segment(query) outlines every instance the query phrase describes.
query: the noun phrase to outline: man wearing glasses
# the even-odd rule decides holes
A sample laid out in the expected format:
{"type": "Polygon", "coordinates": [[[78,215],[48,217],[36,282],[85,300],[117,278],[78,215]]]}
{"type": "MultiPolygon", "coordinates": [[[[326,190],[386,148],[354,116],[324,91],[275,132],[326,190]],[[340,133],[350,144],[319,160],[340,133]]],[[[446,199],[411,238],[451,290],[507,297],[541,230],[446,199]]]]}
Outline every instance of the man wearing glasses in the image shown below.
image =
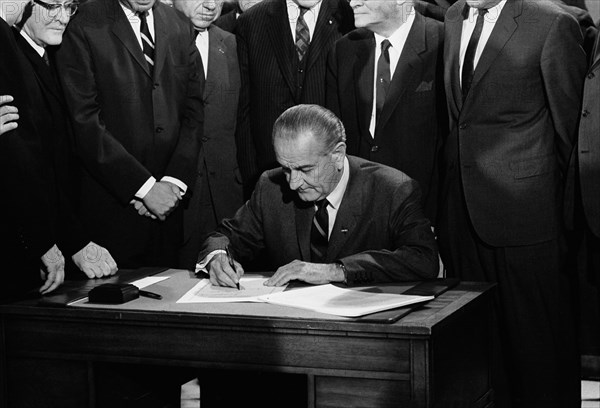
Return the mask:
{"type": "MultiPolygon", "coordinates": [[[[48,135],[48,127],[54,127],[54,118],[50,115],[44,115],[45,109],[40,109],[39,103],[44,101],[45,90],[41,86],[28,58],[18,49],[17,40],[22,40],[19,34],[16,40],[9,27],[34,14],[29,20],[52,25],[46,42],[40,44],[60,43],[62,33],[71,11],[66,11],[67,20],[55,23],[56,18],[47,16],[47,11],[43,8],[25,1],[1,1],[0,6],[0,95],[12,95],[4,99],[14,106],[11,129],[5,129],[0,140],[0,166],[1,182],[7,194],[0,205],[1,213],[5,215],[2,230],[3,244],[0,248],[3,270],[9,271],[4,278],[0,293],[0,301],[17,298],[29,290],[37,288],[41,294],[49,293],[63,282],[65,270],[65,258],[60,250],[75,255],[73,259],[81,269],[87,268],[92,277],[96,276],[85,254],[89,248],[82,233],[70,227],[75,224],[66,206],[67,200],[58,176],[61,150],[48,135]],[[46,16],[39,13],[42,9],[46,16]]],[[[36,37],[46,31],[41,23],[32,36],[36,37]]],[[[116,272],[114,263],[105,267],[106,274],[116,272]]],[[[111,258],[102,248],[93,246],[106,259],[111,258]]]]}

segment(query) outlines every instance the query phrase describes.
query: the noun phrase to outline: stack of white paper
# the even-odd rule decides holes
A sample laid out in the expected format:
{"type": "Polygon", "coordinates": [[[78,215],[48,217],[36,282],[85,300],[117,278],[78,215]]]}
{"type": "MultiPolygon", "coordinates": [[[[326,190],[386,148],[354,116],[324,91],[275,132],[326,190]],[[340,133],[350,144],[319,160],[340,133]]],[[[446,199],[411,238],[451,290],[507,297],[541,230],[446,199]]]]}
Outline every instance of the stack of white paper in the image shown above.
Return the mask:
{"type": "Polygon", "coordinates": [[[297,289],[282,291],[287,287],[270,287],[262,285],[269,278],[257,277],[243,277],[240,281],[241,290],[210,285],[209,279],[203,279],[182,297],[176,303],[206,303],[229,302],[262,302],[305,309],[328,314],[349,317],[355,317],[426,301],[433,299],[433,296],[422,296],[382,293],[375,293],[341,288],[330,284],[320,285],[297,289]]]}

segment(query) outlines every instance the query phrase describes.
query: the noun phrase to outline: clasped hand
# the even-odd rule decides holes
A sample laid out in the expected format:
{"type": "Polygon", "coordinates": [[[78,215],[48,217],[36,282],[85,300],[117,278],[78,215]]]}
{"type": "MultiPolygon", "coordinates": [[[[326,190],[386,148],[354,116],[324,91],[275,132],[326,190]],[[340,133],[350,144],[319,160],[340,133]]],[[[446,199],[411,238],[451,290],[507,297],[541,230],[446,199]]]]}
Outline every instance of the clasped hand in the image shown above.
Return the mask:
{"type": "Polygon", "coordinates": [[[153,219],[157,219],[164,221],[169,214],[176,208],[183,196],[179,187],[169,182],[162,181],[154,183],[154,185],[146,195],[142,201],[135,199],[130,202],[134,207],[138,213],[140,215],[149,217],[153,219]]]}

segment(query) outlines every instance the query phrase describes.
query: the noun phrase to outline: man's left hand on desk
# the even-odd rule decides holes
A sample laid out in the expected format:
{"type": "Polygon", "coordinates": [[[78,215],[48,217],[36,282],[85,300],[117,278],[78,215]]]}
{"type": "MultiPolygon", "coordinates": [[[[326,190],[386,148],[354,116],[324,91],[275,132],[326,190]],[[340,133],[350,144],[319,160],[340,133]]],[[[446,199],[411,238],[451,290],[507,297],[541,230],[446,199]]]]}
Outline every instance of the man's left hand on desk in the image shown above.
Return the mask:
{"type": "Polygon", "coordinates": [[[298,280],[313,284],[324,284],[332,282],[343,282],[345,278],[343,271],[336,263],[329,264],[313,263],[295,260],[290,263],[279,268],[271,278],[264,283],[268,286],[282,286],[293,280],[298,280]]]}

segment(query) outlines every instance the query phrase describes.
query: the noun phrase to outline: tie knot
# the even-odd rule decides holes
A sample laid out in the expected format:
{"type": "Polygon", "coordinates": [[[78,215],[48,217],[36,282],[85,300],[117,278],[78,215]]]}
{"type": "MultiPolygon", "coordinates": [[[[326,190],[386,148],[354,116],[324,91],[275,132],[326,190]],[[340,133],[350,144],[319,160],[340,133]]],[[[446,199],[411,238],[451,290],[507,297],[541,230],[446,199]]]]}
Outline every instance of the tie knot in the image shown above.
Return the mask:
{"type": "Polygon", "coordinates": [[[311,9],[310,8],[299,6],[300,13],[300,17],[303,17],[306,13],[307,12],[311,9]]]}
{"type": "Polygon", "coordinates": [[[382,41],[381,46],[382,53],[386,53],[391,46],[391,45],[390,41],[387,39],[386,39],[382,41]]]}
{"type": "Polygon", "coordinates": [[[316,207],[317,205],[318,210],[322,210],[322,209],[326,208],[329,203],[327,199],[323,199],[315,202],[316,207]]]}
{"type": "Polygon", "coordinates": [[[478,9],[478,16],[482,17],[486,15],[484,14],[487,14],[488,10],[483,8],[479,8],[481,9],[478,9]]]}
{"type": "Polygon", "coordinates": [[[142,11],[137,13],[140,19],[145,21],[149,13],[147,12],[149,11],[142,11]]]}

